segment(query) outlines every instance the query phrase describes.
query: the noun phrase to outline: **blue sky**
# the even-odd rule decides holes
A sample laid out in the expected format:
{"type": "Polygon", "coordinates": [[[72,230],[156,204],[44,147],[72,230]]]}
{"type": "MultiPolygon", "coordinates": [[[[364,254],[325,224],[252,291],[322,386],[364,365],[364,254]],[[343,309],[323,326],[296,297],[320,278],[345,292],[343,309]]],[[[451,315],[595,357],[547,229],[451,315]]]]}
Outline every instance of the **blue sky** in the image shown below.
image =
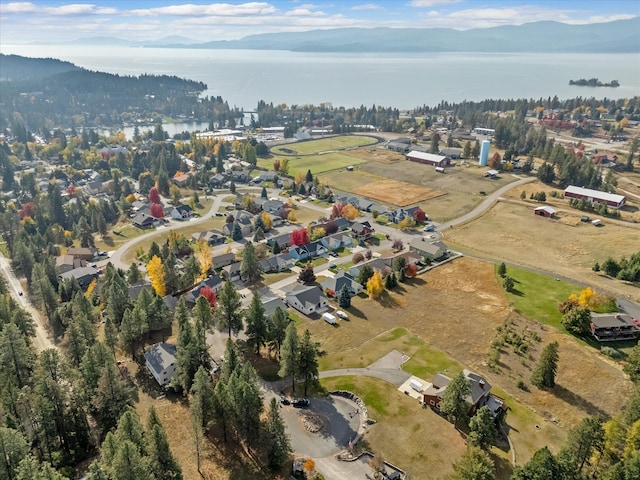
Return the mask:
{"type": "Polygon", "coordinates": [[[52,43],[96,36],[113,36],[130,40],[152,40],[171,35],[185,36],[200,42],[222,39],[234,39],[255,33],[294,31],[347,27],[446,27],[458,29],[481,28],[549,20],[575,24],[597,23],[640,16],[640,1],[636,0],[519,0],[312,0],[233,1],[219,2],[195,0],[121,0],[81,3],[83,0],[65,1],[37,0],[16,2],[0,0],[0,43],[7,44],[38,42],[52,43]]]}

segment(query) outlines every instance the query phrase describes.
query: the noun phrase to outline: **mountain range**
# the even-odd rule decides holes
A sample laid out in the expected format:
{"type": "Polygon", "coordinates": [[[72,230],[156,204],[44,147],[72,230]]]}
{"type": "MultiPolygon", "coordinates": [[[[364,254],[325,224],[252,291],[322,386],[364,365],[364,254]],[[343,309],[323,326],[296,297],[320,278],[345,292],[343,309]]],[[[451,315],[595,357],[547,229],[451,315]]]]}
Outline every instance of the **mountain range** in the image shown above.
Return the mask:
{"type": "Polygon", "coordinates": [[[79,39],[72,43],[95,44],[112,44],[145,47],[224,49],[283,50],[305,52],[366,53],[488,52],[503,52],[508,53],[525,52],[590,53],[640,53],[640,16],[632,19],[597,24],[573,25],[550,21],[460,31],[449,28],[346,28],[297,32],[269,33],[252,35],[236,40],[219,40],[200,43],[186,37],[172,36],[153,41],[137,42],[109,37],[79,39]]]}

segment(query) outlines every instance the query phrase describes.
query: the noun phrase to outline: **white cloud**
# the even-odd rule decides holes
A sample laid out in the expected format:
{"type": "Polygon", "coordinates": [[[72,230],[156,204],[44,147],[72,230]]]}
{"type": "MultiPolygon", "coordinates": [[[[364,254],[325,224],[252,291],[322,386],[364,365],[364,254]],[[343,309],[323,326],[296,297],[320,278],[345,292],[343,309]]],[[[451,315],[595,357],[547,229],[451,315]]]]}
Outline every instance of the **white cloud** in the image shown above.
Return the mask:
{"type": "Polygon", "coordinates": [[[619,14],[617,15],[605,15],[591,16],[584,20],[567,20],[566,23],[575,24],[605,23],[620,20],[625,20],[639,17],[637,15],[625,14],[619,14]]]}
{"type": "Polygon", "coordinates": [[[4,5],[0,4],[0,13],[4,14],[9,13],[27,13],[34,12],[38,9],[33,3],[27,2],[13,2],[4,5]]]}
{"type": "Polygon", "coordinates": [[[39,11],[47,13],[51,15],[83,15],[92,14],[96,12],[96,6],[91,4],[70,4],[57,7],[45,7],[39,11]]]}
{"type": "Polygon", "coordinates": [[[379,5],[371,3],[367,3],[367,4],[356,5],[350,8],[354,11],[375,10],[379,10],[383,8],[379,5]]]}
{"type": "Polygon", "coordinates": [[[307,16],[323,16],[327,15],[323,12],[319,11],[313,11],[307,8],[296,8],[292,10],[285,13],[286,16],[298,16],[302,17],[307,16]]]}
{"type": "Polygon", "coordinates": [[[409,4],[410,6],[420,8],[428,8],[440,5],[459,3],[463,0],[412,0],[409,4]]]}
{"type": "Polygon", "coordinates": [[[155,16],[159,15],[178,16],[200,16],[204,15],[227,16],[258,15],[269,15],[277,12],[277,10],[273,5],[263,2],[251,2],[249,3],[235,5],[226,3],[219,3],[204,5],[185,4],[143,9],[136,9],[128,11],[129,14],[140,16],[155,16]]]}

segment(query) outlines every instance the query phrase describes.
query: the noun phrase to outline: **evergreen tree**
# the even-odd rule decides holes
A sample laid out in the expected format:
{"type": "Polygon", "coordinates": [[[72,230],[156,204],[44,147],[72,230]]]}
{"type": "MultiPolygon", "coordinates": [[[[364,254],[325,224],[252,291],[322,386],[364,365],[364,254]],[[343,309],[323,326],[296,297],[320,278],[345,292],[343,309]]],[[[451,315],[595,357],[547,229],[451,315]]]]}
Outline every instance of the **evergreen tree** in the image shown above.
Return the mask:
{"type": "Polygon", "coordinates": [[[494,463],[486,452],[476,447],[470,446],[459,460],[453,464],[454,472],[450,480],[495,480],[494,463]]]}
{"type": "Polygon", "coordinates": [[[469,444],[480,448],[483,450],[488,450],[495,443],[497,436],[497,431],[495,421],[490,409],[485,405],[479,409],[469,422],[470,431],[468,435],[468,440],[469,444]]]}
{"type": "Polygon", "coordinates": [[[295,323],[291,322],[287,327],[285,337],[281,347],[280,354],[281,354],[279,376],[284,377],[291,376],[292,384],[292,392],[295,392],[295,383],[297,371],[297,364],[299,352],[299,340],[295,323]]]}
{"type": "Polygon", "coordinates": [[[286,433],[284,423],[279,413],[279,406],[276,399],[272,397],[267,412],[267,416],[265,424],[265,451],[269,468],[273,471],[279,470],[287,460],[292,451],[288,435],[286,433]]]}
{"type": "Polygon", "coordinates": [[[584,467],[590,460],[594,452],[602,449],[604,441],[604,433],[601,418],[587,417],[579,424],[570,431],[565,446],[558,455],[558,461],[568,478],[581,478],[582,472],[584,467]]]}
{"type": "Polygon", "coordinates": [[[125,384],[120,372],[113,362],[109,362],[103,367],[92,401],[92,409],[100,424],[103,432],[108,431],[115,426],[122,413],[133,403],[132,392],[131,388],[125,384]]]}
{"type": "Polygon", "coordinates": [[[44,270],[43,264],[38,263],[34,265],[32,273],[31,287],[36,303],[40,309],[44,310],[48,320],[51,322],[53,320],[57,305],[57,295],[55,290],[44,270]]]}
{"type": "Polygon", "coordinates": [[[562,471],[556,459],[546,446],[535,452],[532,458],[524,465],[516,467],[510,480],[554,480],[562,478],[562,471]]]}
{"type": "Polygon", "coordinates": [[[260,355],[260,348],[266,345],[268,335],[267,324],[265,320],[265,310],[261,300],[258,294],[254,292],[251,302],[245,315],[247,324],[246,328],[247,342],[248,346],[255,349],[256,355],[260,355]]]}
{"type": "Polygon", "coordinates": [[[241,301],[240,296],[232,282],[226,280],[218,297],[218,306],[216,314],[217,317],[218,329],[222,330],[226,329],[230,339],[232,332],[236,334],[243,329],[243,322],[241,308],[241,301]]]}
{"type": "Polygon", "coordinates": [[[176,346],[176,371],[171,383],[173,387],[182,391],[185,395],[189,392],[195,374],[200,365],[200,352],[197,346],[194,330],[189,319],[189,315],[183,299],[178,302],[175,313],[175,318],[178,324],[178,336],[176,346]]]}
{"type": "Polygon", "coordinates": [[[233,241],[239,241],[243,239],[243,235],[242,230],[239,223],[235,221],[233,223],[231,236],[233,241]]]}
{"type": "Polygon", "coordinates": [[[351,296],[350,289],[346,286],[348,285],[344,285],[342,289],[340,290],[338,298],[339,303],[339,307],[347,309],[351,306],[351,296]]]}
{"type": "Polygon", "coordinates": [[[171,452],[166,432],[158,417],[153,406],[152,407],[149,416],[149,420],[146,431],[145,442],[145,449],[148,455],[149,466],[155,479],[178,480],[182,480],[183,477],[181,468],[177,461],[171,452]]]}
{"type": "Polygon", "coordinates": [[[497,272],[500,277],[505,277],[507,270],[506,266],[504,262],[503,262],[499,264],[497,272]]]}
{"type": "Polygon", "coordinates": [[[307,183],[312,183],[314,178],[312,173],[310,169],[309,169],[306,174],[305,178],[307,183]]]}
{"type": "Polygon", "coordinates": [[[0,478],[11,480],[15,478],[18,467],[22,460],[28,456],[29,452],[29,446],[23,435],[18,431],[10,428],[0,427],[0,478]]]}
{"type": "Polygon", "coordinates": [[[531,380],[532,384],[539,388],[551,388],[555,386],[555,378],[557,370],[558,357],[558,342],[553,342],[545,347],[535,368],[532,373],[531,380]]]}
{"type": "Polygon", "coordinates": [[[286,311],[282,310],[280,307],[276,307],[274,313],[270,316],[268,325],[267,334],[269,349],[270,352],[275,352],[278,357],[280,356],[281,348],[282,345],[286,336],[286,332],[289,321],[286,311]]]}
{"type": "Polygon", "coordinates": [[[266,199],[268,198],[267,190],[265,186],[263,186],[262,189],[261,194],[261,198],[266,199]]]}
{"type": "Polygon", "coordinates": [[[309,384],[312,383],[316,383],[319,375],[318,368],[318,349],[319,345],[311,340],[311,335],[309,330],[307,329],[300,340],[298,349],[297,368],[298,377],[304,379],[304,394],[306,397],[309,384]]]}
{"type": "Polygon", "coordinates": [[[14,324],[6,324],[0,332],[0,369],[3,373],[4,382],[11,383],[19,388],[28,384],[34,367],[36,358],[27,338],[23,336],[14,324]]]}
{"type": "Polygon", "coordinates": [[[136,262],[132,262],[128,270],[127,271],[127,280],[130,286],[141,280],[141,273],[136,262]]]}
{"type": "Polygon", "coordinates": [[[466,378],[462,371],[450,381],[444,392],[443,397],[439,405],[441,413],[445,416],[457,426],[459,421],[466,423],[468,416],[468,412],[469,408],[466,401],[466,397],[470,394],[470,388],[466,378]]]}
{"type": "Polygon", "coordinates": [[[249,283],[253,283],[261,277],[262,269],[254,246],[252,242],[247,242],[243,250],[242,256],[242,260],[240,268],[240,274],[243,279],[249,283]]]}

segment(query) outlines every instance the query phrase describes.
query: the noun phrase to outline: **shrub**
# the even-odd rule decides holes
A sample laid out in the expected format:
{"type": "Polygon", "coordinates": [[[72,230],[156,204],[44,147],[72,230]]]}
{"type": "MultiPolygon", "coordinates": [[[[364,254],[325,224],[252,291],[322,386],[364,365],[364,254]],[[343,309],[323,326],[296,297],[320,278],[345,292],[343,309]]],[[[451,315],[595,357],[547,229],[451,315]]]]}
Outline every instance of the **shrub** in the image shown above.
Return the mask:
{"type": "Polygon", "coordinates": [[[606,346],[603,346],[600,350],[602,354],[611,358],[615,360],[619,360],[623,357],[622,353],[618,350],[614,348],[606,346]]]}
{"type": "Polygon", "coordinates": [[[364,260],[364,255],[360,253],[356,253],[352,258],[352,262],[353,264],[357,264],[363,262],[364,260]]]}
{"type": "Polygon", "coordinates": [[[517,388],[522,389],[520,390],[527,391],[528,389],[528,388],[525,382],[521,379],[519,379],[516,383],[517,388]]]}

